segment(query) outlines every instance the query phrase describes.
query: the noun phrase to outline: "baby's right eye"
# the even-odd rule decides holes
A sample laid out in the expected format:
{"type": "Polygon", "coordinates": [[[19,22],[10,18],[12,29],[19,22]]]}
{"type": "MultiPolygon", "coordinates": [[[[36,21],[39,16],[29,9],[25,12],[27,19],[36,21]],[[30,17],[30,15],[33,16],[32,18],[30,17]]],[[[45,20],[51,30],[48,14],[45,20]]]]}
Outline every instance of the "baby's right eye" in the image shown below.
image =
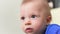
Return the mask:
{"type": "Polygon", "coordinates": [[[21,17],[21,20],[24,20],[25,18],[26,17],[21,17]]]}

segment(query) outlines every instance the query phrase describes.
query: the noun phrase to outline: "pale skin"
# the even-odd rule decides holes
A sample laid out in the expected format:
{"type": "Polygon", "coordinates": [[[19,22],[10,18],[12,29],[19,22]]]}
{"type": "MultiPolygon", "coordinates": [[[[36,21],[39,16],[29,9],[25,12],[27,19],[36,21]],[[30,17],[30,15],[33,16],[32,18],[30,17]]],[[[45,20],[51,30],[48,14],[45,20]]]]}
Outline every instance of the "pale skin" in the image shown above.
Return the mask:
{"type": "Polygon", "coordinates": [[[45,11],[46,7],[45,9],[41,3],[40,7],[39,9],[39,4],[35,2],[30,2],[26,4],[23,4],[21,7],[21,9],[20,16],[22,24],[21,27],[23,31],[27,34],[42,34],[43,33],[45,29],[47,24],[48,24],[47,18],[45,13],[46,9],[45,11]]]}

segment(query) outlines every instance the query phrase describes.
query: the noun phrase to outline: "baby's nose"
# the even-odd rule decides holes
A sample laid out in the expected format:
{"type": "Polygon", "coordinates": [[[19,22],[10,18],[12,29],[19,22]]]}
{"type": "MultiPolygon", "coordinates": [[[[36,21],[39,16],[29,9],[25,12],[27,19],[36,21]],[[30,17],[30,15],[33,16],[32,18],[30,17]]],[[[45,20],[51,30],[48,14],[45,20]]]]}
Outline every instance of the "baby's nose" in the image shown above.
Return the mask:
{"type": "Polygon", "coordinates": [[[31,21],[28,21],[24,24],[27,25],[31,25],[31,21]]]}

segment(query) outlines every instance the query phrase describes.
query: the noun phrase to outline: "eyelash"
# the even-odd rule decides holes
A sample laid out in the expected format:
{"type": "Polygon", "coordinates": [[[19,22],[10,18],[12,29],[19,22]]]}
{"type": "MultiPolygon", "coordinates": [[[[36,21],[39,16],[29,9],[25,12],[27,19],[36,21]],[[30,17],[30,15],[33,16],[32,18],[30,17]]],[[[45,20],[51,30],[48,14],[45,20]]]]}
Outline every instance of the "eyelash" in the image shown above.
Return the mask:
{"type": "Polygon", "coordinates": [[[37,16],[36,15],[32,15],[31,18],[36,18],[37,16]]]}

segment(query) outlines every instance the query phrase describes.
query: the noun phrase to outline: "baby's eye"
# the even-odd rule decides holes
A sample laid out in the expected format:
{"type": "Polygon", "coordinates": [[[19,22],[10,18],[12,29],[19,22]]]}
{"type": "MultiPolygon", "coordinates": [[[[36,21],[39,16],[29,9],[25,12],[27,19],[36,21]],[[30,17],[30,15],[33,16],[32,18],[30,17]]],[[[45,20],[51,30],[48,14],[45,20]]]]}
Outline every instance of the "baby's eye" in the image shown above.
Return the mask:
{"type": "Polygon", "coordinates": [[[21,17],[21,20],[24,20],[25,18],[26,17],[21,17]]]}
{"type": "Polygon", "coordinates": [[[36,18],[36,15],[32,15],[31,18],[36,18]]]}

